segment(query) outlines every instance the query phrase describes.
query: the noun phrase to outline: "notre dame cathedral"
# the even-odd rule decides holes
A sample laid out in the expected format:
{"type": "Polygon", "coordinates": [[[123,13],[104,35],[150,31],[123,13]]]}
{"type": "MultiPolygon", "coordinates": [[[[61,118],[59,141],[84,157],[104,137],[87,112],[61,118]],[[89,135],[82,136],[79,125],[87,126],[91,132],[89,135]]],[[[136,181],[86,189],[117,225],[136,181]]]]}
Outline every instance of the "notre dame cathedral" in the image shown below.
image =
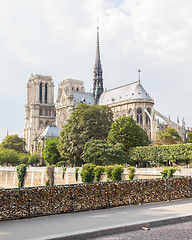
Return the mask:
{"type": "Polygon", "coordinates": [[[31,76],[27,84],[27,103],[25,107],[25,121],[24,136],[26,143],[26,150],[30,152],[37,152],[39,147],[38,144],[42,143],[47,137],[59,137],[59,132],[77,105],[82,103],[92,105],[96,104],[101,105],[108,105],[111,109],[115,119],[121,116],[132,116],[135,121],[146,131],[150,139],[154,141],[156,137],[156,133],[168,126],[176,129],[185,142],[185,135],[186,137],[185,123],[183,118],[182,126],[179,126],[179,118],[176,123],[154,109],[154,101],[142,86],[140,80],[140,69],[139,72],[139,77],[138,81],[106,91],[104,91],[103,85],[102,68],[100,56],[99,35],[99,28],[97,28],[96,57],[94,68],[93,87],[93,93],[87,92],[85,90],[84,82],[79,80],[69,79],[62,81],[59,85],[57,98],[55,106],[54,99],[54,84],[50,76],[32,75],[31,76]],[[166,124],[159,124],[159,118],[163,119],[166,124]]]}

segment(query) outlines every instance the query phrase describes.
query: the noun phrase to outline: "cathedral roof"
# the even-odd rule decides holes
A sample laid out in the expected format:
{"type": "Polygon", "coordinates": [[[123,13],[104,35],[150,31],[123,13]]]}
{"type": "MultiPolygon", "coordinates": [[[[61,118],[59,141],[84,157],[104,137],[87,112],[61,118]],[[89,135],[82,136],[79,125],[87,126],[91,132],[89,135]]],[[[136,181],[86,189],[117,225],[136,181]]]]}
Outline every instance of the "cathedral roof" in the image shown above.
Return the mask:
{"type": "Polygon", "coordinates": [[[138,81],[133,83],[118,87],[104,92],[102,94],[100,97],[99,101],[99,105],[104,105],[113,104],[119,102],[128,100],[141,99],[153,100],[140,83],[140,81],[138,81]]]}
{"type": "Polygon", "coordinates": [[[74,104],[77,105],[75,104],[86,103],[88,105],[94,105],[95,103],[95,99],[92,93],[86,92],[81,92],[75,91],[73,92],[74,100],[74,104]]]}
{"type": "Polygon", "coordinates": [[[59,139],[59,128],[55,126],[47,126],[46,128],[40,136],[40,138],[45,138],[54,137],[58,137],[59,139]]]}

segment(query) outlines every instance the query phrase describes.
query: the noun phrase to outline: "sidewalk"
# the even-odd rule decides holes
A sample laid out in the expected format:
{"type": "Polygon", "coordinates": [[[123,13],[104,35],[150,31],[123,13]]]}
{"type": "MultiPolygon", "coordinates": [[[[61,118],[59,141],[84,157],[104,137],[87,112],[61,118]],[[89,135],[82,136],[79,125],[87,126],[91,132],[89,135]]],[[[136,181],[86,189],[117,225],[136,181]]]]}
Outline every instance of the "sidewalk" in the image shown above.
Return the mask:
{"type": "Polygon", "coordinates": [[[142,227],[149,227],[158,226],[166,224],[176,223],[189,220],[192,220],[192,199],[186,199],[184,200],[180,200],[169,202],[156,203],[137,206],[128,206],[109,209],[69,214],[64,214],[42,217],[27,219],[0,222],[0,239],[8,240],[15,239],[31,239],[35,240],[54,239],[89,239],[92,237],[97,237],[105,235],[139,229],[142,227]]]}

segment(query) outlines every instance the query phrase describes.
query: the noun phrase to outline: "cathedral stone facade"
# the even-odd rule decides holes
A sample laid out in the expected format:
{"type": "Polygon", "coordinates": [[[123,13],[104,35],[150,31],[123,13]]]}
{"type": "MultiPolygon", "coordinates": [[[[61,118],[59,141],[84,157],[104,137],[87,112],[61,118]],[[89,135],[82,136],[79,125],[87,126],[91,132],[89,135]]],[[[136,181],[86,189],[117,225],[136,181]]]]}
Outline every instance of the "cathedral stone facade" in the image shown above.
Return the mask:
{"type": "Polygon", "coordinates": [[[31,75],[27,85],[27,103],[25,107],[25,121],[24,136],[26,143],[26,150],[32,152],[37,152],[37,140],[40,135],[47,126],[54,124],[55,120],[55,115],[54,92],[54,85],[51,77],[47,76],[35,75],[31,75]]]}
{"type": "Polygon", "coordinates": [[[165,128],[165,124],[160,124],[156,116],[164,120],[168,126],[176,129],[185,141],[186,132],[184,119],[183,119],[181,128],[179,125],[179,120],[175,123],[154,109],[154,101],[143,87],[140,80],[140,69],[139,72],[139,76],[138,81],[106,91],[103,90],[103,85],[102,68],[100,56],[99,35],[99,30],[97,27],[96,59],[94,67],[93,86],[93,93],[85,92],[84,82],[79,80],[71,79],[66,79],[59,84],[58,93],[55,108],[54,99],[54,86],[51,77],[36,75],[30,78],[27,85],[27,103],[25,109],[26,116],[25,121],[24,137],[26,142],[26,150],[32,152],[37,152],[38,148],[38,141],[47,137],[42,134],[49,132],[51,127],[52,137],[58,137],[58,130],[61,131],[62,127],[70,116],[78,104],[87,104],[92,105],[96,104],[101,105],[107,105],[111,108],[114,115],[114,120],[121,116],[132,116],[136,123],[142,127],[147,133],[150,139],[154,142],[157,132],[165,128]],[[57,136],[53,136],[55,132],[57,136]]]}

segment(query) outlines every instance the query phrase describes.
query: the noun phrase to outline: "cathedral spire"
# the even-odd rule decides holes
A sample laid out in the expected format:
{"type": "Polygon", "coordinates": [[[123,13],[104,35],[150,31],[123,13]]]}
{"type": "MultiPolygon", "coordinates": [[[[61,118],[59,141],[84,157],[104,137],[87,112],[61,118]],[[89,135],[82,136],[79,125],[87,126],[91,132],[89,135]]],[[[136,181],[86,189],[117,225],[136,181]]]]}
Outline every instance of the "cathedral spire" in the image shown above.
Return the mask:
{"type": "Polygon", "coordinates": [[[139,76],[138,80],[140,84],[140,77],[141,73],[140,75],[141,71],[140,69],[138,70],[139,76]]]}
{"type": "Polygon", "coordinates": [[[97,23],[97,33],[96,50],[96,56],[94,70],[93,87],[93,92],[95,99],[96,103],[98,102],[99,98],[103,91],[103,84],[102,73],[102,69],[100,57],[100,52],[99,35],[99,27],[97,23]]]}

